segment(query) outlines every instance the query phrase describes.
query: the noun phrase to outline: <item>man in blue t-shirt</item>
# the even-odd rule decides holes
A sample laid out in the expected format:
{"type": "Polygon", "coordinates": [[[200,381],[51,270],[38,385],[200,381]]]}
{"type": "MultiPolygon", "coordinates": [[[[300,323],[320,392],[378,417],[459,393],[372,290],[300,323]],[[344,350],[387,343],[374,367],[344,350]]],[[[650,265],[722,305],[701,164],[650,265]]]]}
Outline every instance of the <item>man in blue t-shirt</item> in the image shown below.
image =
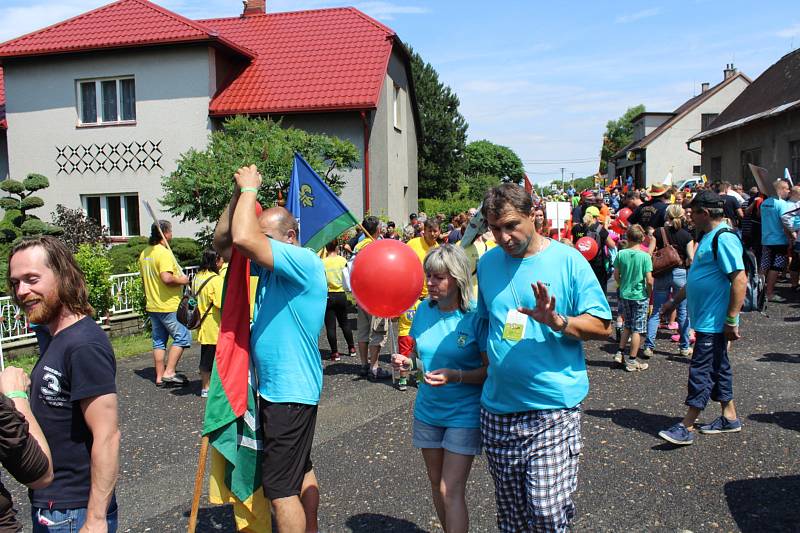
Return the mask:
{"type": "Polygon", "coordinates": [[[487,353],[489,364],[481,399],[481,432],[490,470],[495,483],[498,527],[503,532],[540,530],[565,531],[576,512],[571,497],[576,487],[580,448],[580,406],[589,388],[582,341],[591,338],[605,339],[609,334],[611,314],[607,300],[588,262],[574,249],[536,233],[531,197],[515,184],[504,184],[487,191],[482,210],[498,246],[484,254],[478,264],[478,315],[488,321],[487,353]]]}
{"type": "Polygon", "coordinates": [[[695,430],[704,434],[712,434],[741,431],[741,423],[737,416],[733,400],[732,373],[727,350],[728,342],[739,339],[739,314],[744,300],[747,284],[747,276],[744,268],[742,243],[739,238],[724,221],[724,199],[712,191],[704,190],[697,194],[691,202],[692,218],[697,230],[704,234],[697,247],[688,275],[686,284],[673,299],[661,308],[661,313],[667,316],[686,298],[691,324],[697,335],[689,371],[688,394],[685,402],[688,408],[682,421],[659,433],[660,437],[676,445],[688,445],[693,443],[695,430]],[[721,403],[722,415],[709,423],[696,425],[696,421],[710,399],[721,403]]]}
{"type": "Polygon", "coordinates": [[[84,276],[71,253],[61,241],[52,236],[26,238],[15,246],[9,258],[9,283],[14,301],[24,311],[29,322],[35,324],[40,356],[31,372],[30,403],[32,413],[38,421],[52,453],[53,481],[49,486],[36,488],[29,492],[34,533],[63,531],[68,523],[72,531],[116,531],[118,518],[114,491],[118,474],[120,437],[118,422],[118,405],[115,380],[116,362],[108,336],[92,318],[94,311],[89,302],[84,276]]]}
{"type": "Polygon", "coordinates": [[[271,501],[279,531],[316,531],[319,491],[310,456],[322,383],[322,370],[318,346],[318,336],[323,324],[327,298],[327,284],[323,262],[310,250],[299,247],[298,222],[284,207],[269,208],[256,218],[256,198],[262,179],[254,164],[237,170],[233,196],[215,231],[215,249],[228,261],[233,245],[251,261],[252,273],[258,276],[255,311],[251,333],[251,355],[259,382],[259,410],[264,436],[262,479],[265,495],[271,501]]]}
{"type": "Polygon", "coordinates": [[[774,288],[780,273],[784,271],[787,265],[787,259],[791,232],[782,224],[782,216],[794,207],[787,200],[790,190],[788,183],[783,180],[777,180],[774,184],[776,195],[770,197],[763,201],[760,207],[761,219],[761,234],[762,252],[760,268],[762,274],[766,276],[766,296],[770,301],[785,302],[784,298],[774,295],[774,288]]]}

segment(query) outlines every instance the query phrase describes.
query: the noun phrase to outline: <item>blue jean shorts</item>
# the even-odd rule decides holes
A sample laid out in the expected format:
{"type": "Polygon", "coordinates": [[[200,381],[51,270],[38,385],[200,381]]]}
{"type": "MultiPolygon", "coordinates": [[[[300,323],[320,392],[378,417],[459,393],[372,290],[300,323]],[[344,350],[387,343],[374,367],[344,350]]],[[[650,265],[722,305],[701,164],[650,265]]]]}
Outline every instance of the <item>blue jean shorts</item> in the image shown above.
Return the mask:
{"type": "Polygon", "coordinates": [[[413,430],[412,445],[417,448],[430,448],[437,449],[441,448],[451,452],[463,455],[481,455],[481,435],[480,428],[461,428],[434,426],[425,423],[415,418],[413,424],[413,430]]]}
{"type": "Polygon", "coordinates": [[[154,350],[162,350],[166,349],[166,345],[169,337],[172,337],[174,345],[185,348],[191,347],[191,332],[182,324],[177,319],[176,312],[148,312],[152,325],[152,345],[154,350]]]}
{"type": "MultiPolygon", "coordinates": [[[[82,528],[86,521],[87,513],[87,508],[82,508],[63,510],[52,510],[41,508],[31,507],[32,526],[33,533],[77,533],[82,528]]],[[[108,533],[116,533],[118,526],[118,508],[115,500],[108,510],[106,518],[108,533]]]]}

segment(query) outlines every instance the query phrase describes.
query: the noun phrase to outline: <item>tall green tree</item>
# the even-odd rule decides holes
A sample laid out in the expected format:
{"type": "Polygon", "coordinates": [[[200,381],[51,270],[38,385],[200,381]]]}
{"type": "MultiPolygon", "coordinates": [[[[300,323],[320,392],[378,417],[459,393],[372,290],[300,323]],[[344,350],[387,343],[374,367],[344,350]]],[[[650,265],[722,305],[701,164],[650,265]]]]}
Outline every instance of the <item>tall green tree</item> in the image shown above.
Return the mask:
{"type": "Polygon", "coordinates": [[[233,176],[236,170],[245,165],[256,164],[263,179],[258,196],[262,205],[275,205],[280,192],[285,200],[291,175],[294,152],[300,153],[331,188],[338,194],[344,185],[344,179],[340,172],[351,169],[360,159],[359,151],[351,142],[322,134],[311,134],[299,129],[282,127],[280,123],[265,119],[237,116],[225,121],[222,129],[211,133],[207,149],[201,151],[191,150],[179,156],[177,170],[162,178],[163,195],[161,202],[171,214],[181,217],[182,221],[190,220],[210,224],[216,223],[230,199],[234,184],[233,176]]]}
{"type": "Polygon", "coordinates": [[[631,142],[633,137],[633,128],[632,119],[639,114],[645,111],[645,106],[642,104],[628,108],[626,112],[617,120],[608,120],[603,139],[601,154],[600,173],[607,173],[607,164],[613,155],[631,142]]]}
{"type": "Polygon", "coordinates": [[[463,157],[466,146],[467,123],[459,111],[460,101],[452,89],[442,83],[436,70],[417,53],[412,51],[411,58],[411,67],[419,111],[421,126],[424,138],[419,147],[418,156],[419,196],[425,198],[444,198],[457,189],[463,166],[463,157]]]}
{"type": "Polygon", "coordinates": [[[516,153],[508,147],[495,144],[487,140],[479,140],[468,144],[465,151],[465,173],[469,176],[485,175],[494,176],[501,180],[518,183],[524,178],[524,168],[522,162],[516,153]]]}

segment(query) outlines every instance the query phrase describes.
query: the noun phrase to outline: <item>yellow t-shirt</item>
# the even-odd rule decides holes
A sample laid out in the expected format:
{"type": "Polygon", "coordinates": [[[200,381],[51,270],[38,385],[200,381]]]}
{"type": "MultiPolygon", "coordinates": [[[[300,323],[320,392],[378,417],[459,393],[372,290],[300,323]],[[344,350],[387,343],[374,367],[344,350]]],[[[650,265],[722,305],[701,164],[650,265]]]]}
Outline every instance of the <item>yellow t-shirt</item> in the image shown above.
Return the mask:
{"type": "Polygon", "coordinates": [[[322,261],[325,268],[327,282],[328,288],[328,292],[335,293],[339,293],[344,292],[343,285],[343,271],[347,263],[343,256],[326,256],[322,261]]]}
{"type": "Polygon", "coordinates": [[[495,241],[479,241],[477,240],[464,249],[465,252],[469,261],[469,266],[472,277],[472,285],[473,293],[472,298],[477,299],[478,295],[477,264],[481,256],[491,249],[497,246],[495,241]]]}
{"type": "MultiPolygon", "coordinates": [[[[408,244],[417,255],[422,263],[424,264],[424,260],[429,250],[440,246],[436,242],[430,246],[427,244],[423,237],[417,237],[408,241],[408,244]]],[[[423,281],[422,294],[421,292],[420,298],[425,298],[428,294],[427,284],[423,281]]]]}
{"type": "Polygon", "coordinates": [[[146,311],[151,312],[176,312],[181,299],[183,287],[179,285],[171,286],[166,285],[160,278],[160,273],[171,272],[175,277],[179,275],[180,270],[169,250],[161,244],[147,246],[139,256],[139,267],[143,282],[146,299],[146,311]]]}
{"type": "Polygon", "coordinates": [[[421,300],[417,300],[410,309],[406,311],[399,317],[398,324],[398,336],[400,337],[409,335],[414,316],[417,308],[421,300]]]}
{"type": "Polygon", "coordinates": [[[222,297],[224,278],[220,275],[208,270],[203,270],[195,275],[192,283],[192,287],[195,292],[202,286],[202,292],[197,295],[198,305],[198,309],[201,317],[206,314],[207,310],[211,307],[211,311],[209,311],[202,323],[198,333],[198,340],[199,344],[213,345],[217,344],[219,333],[221,317],[222,297]],[[212,278],[204,286],[203,285],[208,278],[212,278]]]}
{"type": "Polygon", "coordinates": [[[357,253],[366,246],[370,244],[375,240],[370,237],[366,237],[357,243],[353,251],[355,253],[357,253]]]}

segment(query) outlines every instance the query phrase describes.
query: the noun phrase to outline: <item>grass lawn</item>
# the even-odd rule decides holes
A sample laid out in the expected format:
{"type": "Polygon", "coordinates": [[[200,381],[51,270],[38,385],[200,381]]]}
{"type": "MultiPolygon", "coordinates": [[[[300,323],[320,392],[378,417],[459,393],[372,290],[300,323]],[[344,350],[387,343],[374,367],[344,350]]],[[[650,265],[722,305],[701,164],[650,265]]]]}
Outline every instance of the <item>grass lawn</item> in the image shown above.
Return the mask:
{"type": "MultiPolygon", "coordinates": [[[[134,335],[114,337],[110,339],[117,359],[121,359],[144,353],[151,352],[152,348],[151,338],[149,333],[139,333],[134,335]]],[[[6,361],[6,365],[16,366],[22,368],[28,374],[36,362],[38,356],[32,354],[30,355],[25,355],[6,361]]]]}

